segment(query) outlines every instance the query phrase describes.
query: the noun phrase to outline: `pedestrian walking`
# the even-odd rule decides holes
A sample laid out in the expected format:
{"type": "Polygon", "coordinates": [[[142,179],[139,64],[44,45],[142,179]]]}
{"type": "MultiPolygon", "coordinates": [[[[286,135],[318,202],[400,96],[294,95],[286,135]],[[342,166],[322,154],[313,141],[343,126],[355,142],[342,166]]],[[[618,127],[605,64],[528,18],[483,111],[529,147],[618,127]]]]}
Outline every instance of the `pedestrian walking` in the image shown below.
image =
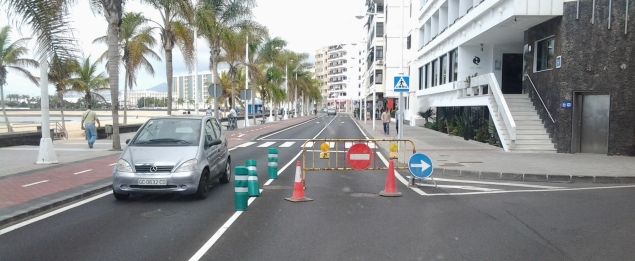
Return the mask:
{"type": "Polygon", "coordinates": [[[96,113],[92,109],[92,105],[89,104],[87,111],[83,114],[81,123],[81,127],[85,132],[86,139],[88,143],[88,147],[92,149],[95,142],[97,138],[97,133],[95,123],[97,124],[97,127],[100,127],[100,122],[98,118],[96,113]]]}
{"type": "Polygon", "coordinates": [[[383,124],[384,132],[385,135],[389,135],[389,131],[390,115],[387,110],[383,110],[383,111],[381,115],[381,119],[383,124]]]}
{"type": "Polygon", "coordinates": [[[398,136],[399,134],[399,119],[400,115],[399,114],[399,110],[395,110],[395,118],[396,122],[395,127],[396,125],[396,132],[398,136]]]}

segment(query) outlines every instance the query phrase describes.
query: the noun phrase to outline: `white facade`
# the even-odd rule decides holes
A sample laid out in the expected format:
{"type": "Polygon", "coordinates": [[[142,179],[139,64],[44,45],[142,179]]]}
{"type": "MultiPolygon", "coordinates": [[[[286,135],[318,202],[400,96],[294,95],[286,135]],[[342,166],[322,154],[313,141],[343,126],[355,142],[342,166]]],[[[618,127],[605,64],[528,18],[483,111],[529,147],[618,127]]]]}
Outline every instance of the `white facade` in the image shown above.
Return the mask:
{"type": "Polygon", "coordinates": [[[354,43],[352,44],[343,44],[333,45],[320,49],[316,53],[316,61],[315,72],[316,78],[322,81],[321,92],[326,106],[336,108],[340,111],[352,111],[354,101],[358,100],[360,93],[360,50],[358,44],[354,43]]]}
{"type": "Polygon", "coordinates": [[[407,31],[411,38],[411,48],[407,52],[409,68],[411,95],[410,108],[406,110],[405,119],[414,125],[418,117],[417,112],[424,111],[431,107],[474,106],[487,106],[494,121],[501,141],[505,150],[512,150],[520,138],[518,121],[525,120],[521,117],[513,115],[508,104],[509,94],[521,94],[522,82],[523,55],[529,47],[524,45],[524,32],[528,29],[550,19],[563,14],[563,2],[568,0],[414,0],[407,31]]]}

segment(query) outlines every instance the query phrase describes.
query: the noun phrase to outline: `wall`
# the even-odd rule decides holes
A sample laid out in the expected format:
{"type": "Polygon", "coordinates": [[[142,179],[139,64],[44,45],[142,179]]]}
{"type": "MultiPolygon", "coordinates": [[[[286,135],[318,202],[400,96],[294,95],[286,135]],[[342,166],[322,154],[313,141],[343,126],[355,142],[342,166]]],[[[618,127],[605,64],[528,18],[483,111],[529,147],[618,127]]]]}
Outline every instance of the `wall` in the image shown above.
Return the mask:
{"type": "MultiPolygon", "coordinates": [[[[596,91],[610,94],[609,155],[635,155],[635,82],[635,18],[631,18],[628,24],[629,30],[625,35],[625,0],[613,0],[611,29],[608,29],[608,0],[596,0],[595,23],[591,25],[592,1],[580,1],[580,17],[576,20],[576,2],[565,3],[563,16],[548,21],[525,31],[525,43],[533,45],[535,41],[554,34],[556,41],[555,56],[562,55],[562,68],[544,72],[533,73],[534,48],[525,54],[525,66],[524,71],[530,75],[556,122],[552,123],[542,105],[535,96],[529,81],[525,80],[523,84],[524,92],[529,92],[533,102],[555,143],[559,152],[571,152],[573,110],[560,109],[560,103],[564,100],[572,100],[575,91],[596,91]]],[[[635,14],[634,3],[628,12],[635,14]]]]}
{"type": "Polygon", "coordinates": [[[493,57],[494,53],[492,45],[485,44],[482,49],[480,45],[476,46],[469,46],[465,45],[459,47],[458,62],[459,60],[458,81],[462,81],[476,73],[480,75],[492,72],[494,68],[493,63],[493,57]],[[473,61],[475,57],[480,57],[480,62],[477,66],[473,61]]]}

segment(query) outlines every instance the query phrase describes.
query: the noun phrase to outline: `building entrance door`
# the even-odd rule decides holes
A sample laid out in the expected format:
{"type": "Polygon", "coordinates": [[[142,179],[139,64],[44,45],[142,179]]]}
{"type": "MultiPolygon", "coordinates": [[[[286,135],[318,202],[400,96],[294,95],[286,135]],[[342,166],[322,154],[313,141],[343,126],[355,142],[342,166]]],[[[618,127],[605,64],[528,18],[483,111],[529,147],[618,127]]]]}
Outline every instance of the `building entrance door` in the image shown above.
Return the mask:
{"type": "Polygon", "coordinates": [[[610,96],[603,94],[590,94],[578,93],[575,97],[574,116],[574,146],[573,152],[608,154],[609,119],[610,103],[610,96]]]}
{"type": "Polygon", "coordinates": [[[502,85],[501,87],[503,94],[522,94],[522,86],[523,54],[503,54],[502,73],[502,85]]]}

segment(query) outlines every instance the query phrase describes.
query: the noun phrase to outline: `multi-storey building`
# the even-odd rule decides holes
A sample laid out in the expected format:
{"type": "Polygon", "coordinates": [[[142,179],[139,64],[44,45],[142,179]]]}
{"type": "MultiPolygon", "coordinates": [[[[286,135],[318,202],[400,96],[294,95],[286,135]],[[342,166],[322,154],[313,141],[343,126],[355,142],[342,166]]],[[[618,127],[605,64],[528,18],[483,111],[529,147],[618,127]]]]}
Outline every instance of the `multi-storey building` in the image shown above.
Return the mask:
{"type": "MultiPolygon", "coordinates": [[[[385,88],[384,84],[386,78],[384,73],[386,69],[385,56],[385,26],[386,18],[384,10],[384,0],[366,0],[367,13],[365,17],[363,41],[363,48],[364,58],[362,62],[361,75],[361,93],[365,110],[365,114],[369,115],[373,111],[377,112],[383,108],[385,88]]],[[[376,118],[379,113],[375,113],[376,118]]]]}
{"type": "MultiPolygon", "coordinates": [[[[194,75],[181,75],[179,76],[174,76],[173,79],[173,90],[172,88],[173,102],[176,104],[180,99],[186,103],[195,103],[194,75]]],[[[211,83],[212,79],[212,74],[209,72],[205,73],[199,73],[198,78],[198,86],[196,89],[198,92],[198,97],[199,103],[204,103],[208,100],[209,96],[207,86],[211,83]]]]}
{"type": "Polygon", "coordinates": [[[574,0],[414,0],[408,23],[408,55],[412,94],[410,107],[405,118],[413,125],[418,118],[417,113],[432,108],[480,107],[485,109],[503,148],[507,151],[562,152],[582,152],[635,155],[635,106],[633,82],[635,77],[633,23],[628,17],[634,10],[633,1],[619,0],[578,1],[574,0]]]}
{"type": "Polygon", "coordinates": [[[332,45],[321,49],[316,52],[316,62],[315,71],[316,77],[323,82],[321,90],[324,100],[326,106],[335,108],[339,111],[352,111],[353,105],[359,96],[359,75],[360,71],[359,66],[359,57],[360,53],[358,44],[353,43],[351,44],[344,44],[332,45]]]}

